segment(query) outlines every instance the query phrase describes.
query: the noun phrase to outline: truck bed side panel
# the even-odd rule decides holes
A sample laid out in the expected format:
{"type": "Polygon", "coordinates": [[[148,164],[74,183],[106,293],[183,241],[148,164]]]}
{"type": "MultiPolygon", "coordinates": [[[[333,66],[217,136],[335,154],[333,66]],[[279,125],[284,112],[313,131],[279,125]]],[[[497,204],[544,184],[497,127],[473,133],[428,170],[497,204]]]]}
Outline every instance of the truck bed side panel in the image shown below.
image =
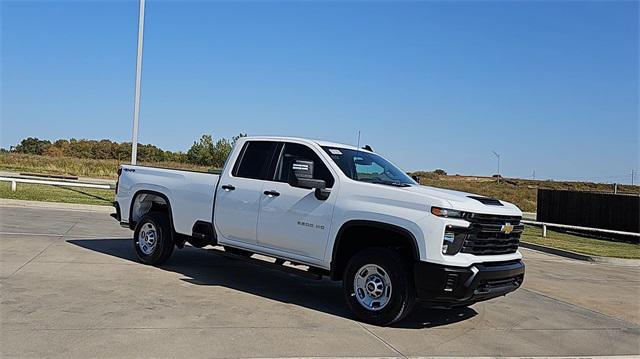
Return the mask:
{"type": "Polygon", "coordinates": [[[120,180],[118,194],[116,198],[121,207],[123,221],[128,221],[130,217],[131,203],[137,194],[147,192],[158,193],[166,197],[169,201],[173,218],[173,223],[175,231],[182,234],[191,235],[193,226],[197,221],[212,222],[214,193],[219,177],[218,175],[205,173],[136,166],[122,166],[123,170],[120,180]]]}

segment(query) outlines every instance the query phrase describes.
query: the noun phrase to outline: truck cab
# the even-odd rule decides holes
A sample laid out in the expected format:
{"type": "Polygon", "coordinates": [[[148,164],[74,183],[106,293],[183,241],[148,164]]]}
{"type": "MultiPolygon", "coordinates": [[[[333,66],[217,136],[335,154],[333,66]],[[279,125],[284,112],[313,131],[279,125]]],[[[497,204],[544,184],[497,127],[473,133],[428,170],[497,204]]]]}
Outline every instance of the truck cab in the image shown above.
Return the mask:
{"type": "Polygon", "coordinates": [[[387,325],[400,320],[409,313],[417,300],[439,307],[464,306],[506,294],[520,287],[524,276],[524,268],[518,248],[519,239],[524,227],[520,222],[523,213],[513,204],[473,194],[422,186],[385,158],[368,149],[316,140],[282,137],[244,137],[237,141],[220,175],[122,165],[116,200],[116,218],[124,225],[133,229],[138,256],[145,263],[157,265],[168,259],[173,248],[188,242],[195,246],[220,245],[231,253],[247,256],[256,253],[308,266],[313,271],[343,282],[346,302],[358,318],[369,323],[387,325]]]}

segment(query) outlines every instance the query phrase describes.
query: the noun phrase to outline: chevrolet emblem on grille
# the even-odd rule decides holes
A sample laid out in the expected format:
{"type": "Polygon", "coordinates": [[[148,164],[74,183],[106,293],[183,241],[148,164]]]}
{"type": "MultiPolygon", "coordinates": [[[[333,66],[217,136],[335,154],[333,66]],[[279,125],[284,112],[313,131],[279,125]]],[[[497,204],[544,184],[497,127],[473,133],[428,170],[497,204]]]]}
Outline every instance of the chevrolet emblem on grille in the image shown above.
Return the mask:
{"type": "Polygon", "coordinates": [[[513,231],[514,227],[514,226],[509,223],[505,223],[505,224],[501,226],[501,232],[506,233],[504,234],[509,234],[513,231]]]}

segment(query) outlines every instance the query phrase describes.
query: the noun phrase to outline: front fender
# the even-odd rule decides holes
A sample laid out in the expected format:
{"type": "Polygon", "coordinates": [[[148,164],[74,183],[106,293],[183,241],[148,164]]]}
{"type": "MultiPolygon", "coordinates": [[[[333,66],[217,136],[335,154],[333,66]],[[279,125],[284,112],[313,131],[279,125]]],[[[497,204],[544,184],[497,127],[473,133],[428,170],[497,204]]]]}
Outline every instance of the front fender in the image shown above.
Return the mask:
{"type": "Polygon", "coordinates": [[[336,248],[338,248],[341,235],[349,226],[365,224],[386,229],[390,229],[405,234],[412,239],[414,255],[416,260],[422,260],[426,258],[425,236],[418,223],[420,221],[373,212],[350,212],[347,216],[341,216],[342,220],[337,222],[335,221],[329,236],[329,241],[325,255],[325,263],[330,264],[334,257],[336,248]]]}

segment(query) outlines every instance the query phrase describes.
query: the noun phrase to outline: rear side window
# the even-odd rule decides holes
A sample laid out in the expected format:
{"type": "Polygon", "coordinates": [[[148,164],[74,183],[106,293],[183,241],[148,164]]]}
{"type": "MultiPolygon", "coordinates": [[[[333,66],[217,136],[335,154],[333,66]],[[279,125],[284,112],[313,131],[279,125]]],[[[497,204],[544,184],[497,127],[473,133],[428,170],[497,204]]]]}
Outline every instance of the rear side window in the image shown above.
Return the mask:
{"type": "Polygon", "coordinates": [[[234,167],[233,175],[236,177],[240,177],[256,179],[265,179],[265,175],[273,157],[277,143],[268,141],[250,141],[245,144],[240,155],[239,159],[234,167]]]}

